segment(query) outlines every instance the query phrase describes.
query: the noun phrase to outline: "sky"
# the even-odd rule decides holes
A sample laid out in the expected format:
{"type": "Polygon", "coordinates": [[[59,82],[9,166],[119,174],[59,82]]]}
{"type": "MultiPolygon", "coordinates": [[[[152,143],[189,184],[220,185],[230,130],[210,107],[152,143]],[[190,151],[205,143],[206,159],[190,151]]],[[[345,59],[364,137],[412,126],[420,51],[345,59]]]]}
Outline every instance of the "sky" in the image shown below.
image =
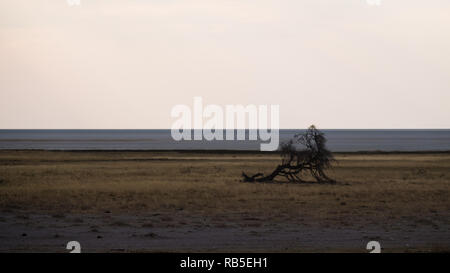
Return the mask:
{"type": "Polygon", "coordinates": [[[175,120],[170,116],[172,107],[179,104],[192,106],[194,97],[201,96],[204,104],[280,105],[280,128],[305,128],[311,124],[321,128],[450,128],[450,0],[381,0],[381,5],[371,5],[367,0],[80,0],[80,5],[70,6],[66,0],[1,0],[0,5],[0,129],[169,129],[175,120]]]}

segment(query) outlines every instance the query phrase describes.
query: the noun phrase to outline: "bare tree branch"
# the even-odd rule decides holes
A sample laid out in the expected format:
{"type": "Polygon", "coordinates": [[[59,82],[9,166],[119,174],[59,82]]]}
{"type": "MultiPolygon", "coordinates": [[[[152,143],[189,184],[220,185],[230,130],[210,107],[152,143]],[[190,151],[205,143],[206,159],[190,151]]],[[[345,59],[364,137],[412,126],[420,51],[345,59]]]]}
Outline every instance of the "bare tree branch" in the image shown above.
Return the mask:
{"type": "Polygon", "coordinates": [[[325,174],[325,170],[331,167],[331,163],[335,160],[332,154],[326,147],[326,139],[323,133],[318,130],[314,125],[311,125],[304,134],[297,134],[289,141],[281,144],[280,150],[281,152],[281,162],[272,173],[266,176],[261,173],[249,176],[243,172],[242,174],[244,182],[263,182],[272,181],[278,176],[284,177],[288,180],[294,182],[305,182],[300,178],[305,172],[309,172],[315,178],[317,182],[336,182],[325,174]],[[299,149],[299,146],[303,146],[303,149],[299,149]]]}

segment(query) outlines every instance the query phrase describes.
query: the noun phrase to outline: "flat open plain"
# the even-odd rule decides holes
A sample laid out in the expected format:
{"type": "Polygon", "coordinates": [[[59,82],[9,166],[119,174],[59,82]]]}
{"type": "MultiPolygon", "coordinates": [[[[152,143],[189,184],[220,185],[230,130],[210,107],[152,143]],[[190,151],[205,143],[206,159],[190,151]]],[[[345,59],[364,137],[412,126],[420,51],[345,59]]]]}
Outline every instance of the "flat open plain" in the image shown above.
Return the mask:
{"type": "Polygon", "coordinates": [[[315,183],[293,184],[280,181],[273,183],[243,183],[240,176],[242,171],[251,173],[272,171],[279,162],[279,155],[271,153],[227,152],[178,152],[84,151],[80,152],[58,151],[4,151],[0,152],[0,252],[66,252],[66,243],[73,240],[80,241],[83,252],[175,252],[179,251],[208,252],[368,252],[365,248],[368,241],[375,240],[380,242],[384,252],[413,252],[450,251],[450,153],[335,154],[337,162],[328,175],[337,180],[337,184],[319,184],[315,183]]]}

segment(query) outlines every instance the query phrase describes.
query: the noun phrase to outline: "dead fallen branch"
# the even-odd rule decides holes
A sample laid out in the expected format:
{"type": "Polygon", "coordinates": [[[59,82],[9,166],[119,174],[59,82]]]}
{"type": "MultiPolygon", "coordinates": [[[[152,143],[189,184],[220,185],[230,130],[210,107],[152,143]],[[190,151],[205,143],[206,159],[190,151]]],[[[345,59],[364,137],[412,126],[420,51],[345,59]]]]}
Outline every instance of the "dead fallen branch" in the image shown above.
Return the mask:
{"type": "Polygon", "coordinates": [[[282,163],[276,167],[272,173],[265,175],[263,173],[259,173],[252,175],[248,175],[244,172],[242,172],[243,180],[245,182],[264,182],[273,181],[278,177],[283,177],[292,182],[306,182],[301,178],[304,174],[309,172],[316,180],[318,182],[334,183],[335,181],[326,175],[325,170],[331,167],[331,164],[334,160],[332,153],[326,148],[326,139],[323,133],[321,132],[312,124],[304,134],[297,134],[288,142],[281,144],[281,155],[282,163]]]}

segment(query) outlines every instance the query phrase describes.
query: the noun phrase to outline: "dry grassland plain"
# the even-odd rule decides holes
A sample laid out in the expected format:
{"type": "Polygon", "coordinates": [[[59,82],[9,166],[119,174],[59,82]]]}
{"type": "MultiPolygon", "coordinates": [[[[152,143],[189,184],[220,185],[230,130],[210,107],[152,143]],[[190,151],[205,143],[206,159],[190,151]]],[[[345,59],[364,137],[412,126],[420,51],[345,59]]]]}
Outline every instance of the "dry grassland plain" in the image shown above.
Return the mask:
{"type": "Polygon", "coordinates": [[[279,162],[279,155],[272,153],[229,152],[94,151],[0,151],[0,252],[66,252],[65,243],[74,240],[81,242],[83,252],[172,252],[183,251],[234,252],[238,251],[259,252],[366,252],[367,241],[376,240],[380,242],[383,252],[448,252],[450,248],[450,153],[441,153],[335,154],[337,161],[329,172],[329,176],[337,180],[336,184],[308,183],[297,184],[280,181],[272,183],[241,183],[241,173],[271,172],[279,162]]]}

